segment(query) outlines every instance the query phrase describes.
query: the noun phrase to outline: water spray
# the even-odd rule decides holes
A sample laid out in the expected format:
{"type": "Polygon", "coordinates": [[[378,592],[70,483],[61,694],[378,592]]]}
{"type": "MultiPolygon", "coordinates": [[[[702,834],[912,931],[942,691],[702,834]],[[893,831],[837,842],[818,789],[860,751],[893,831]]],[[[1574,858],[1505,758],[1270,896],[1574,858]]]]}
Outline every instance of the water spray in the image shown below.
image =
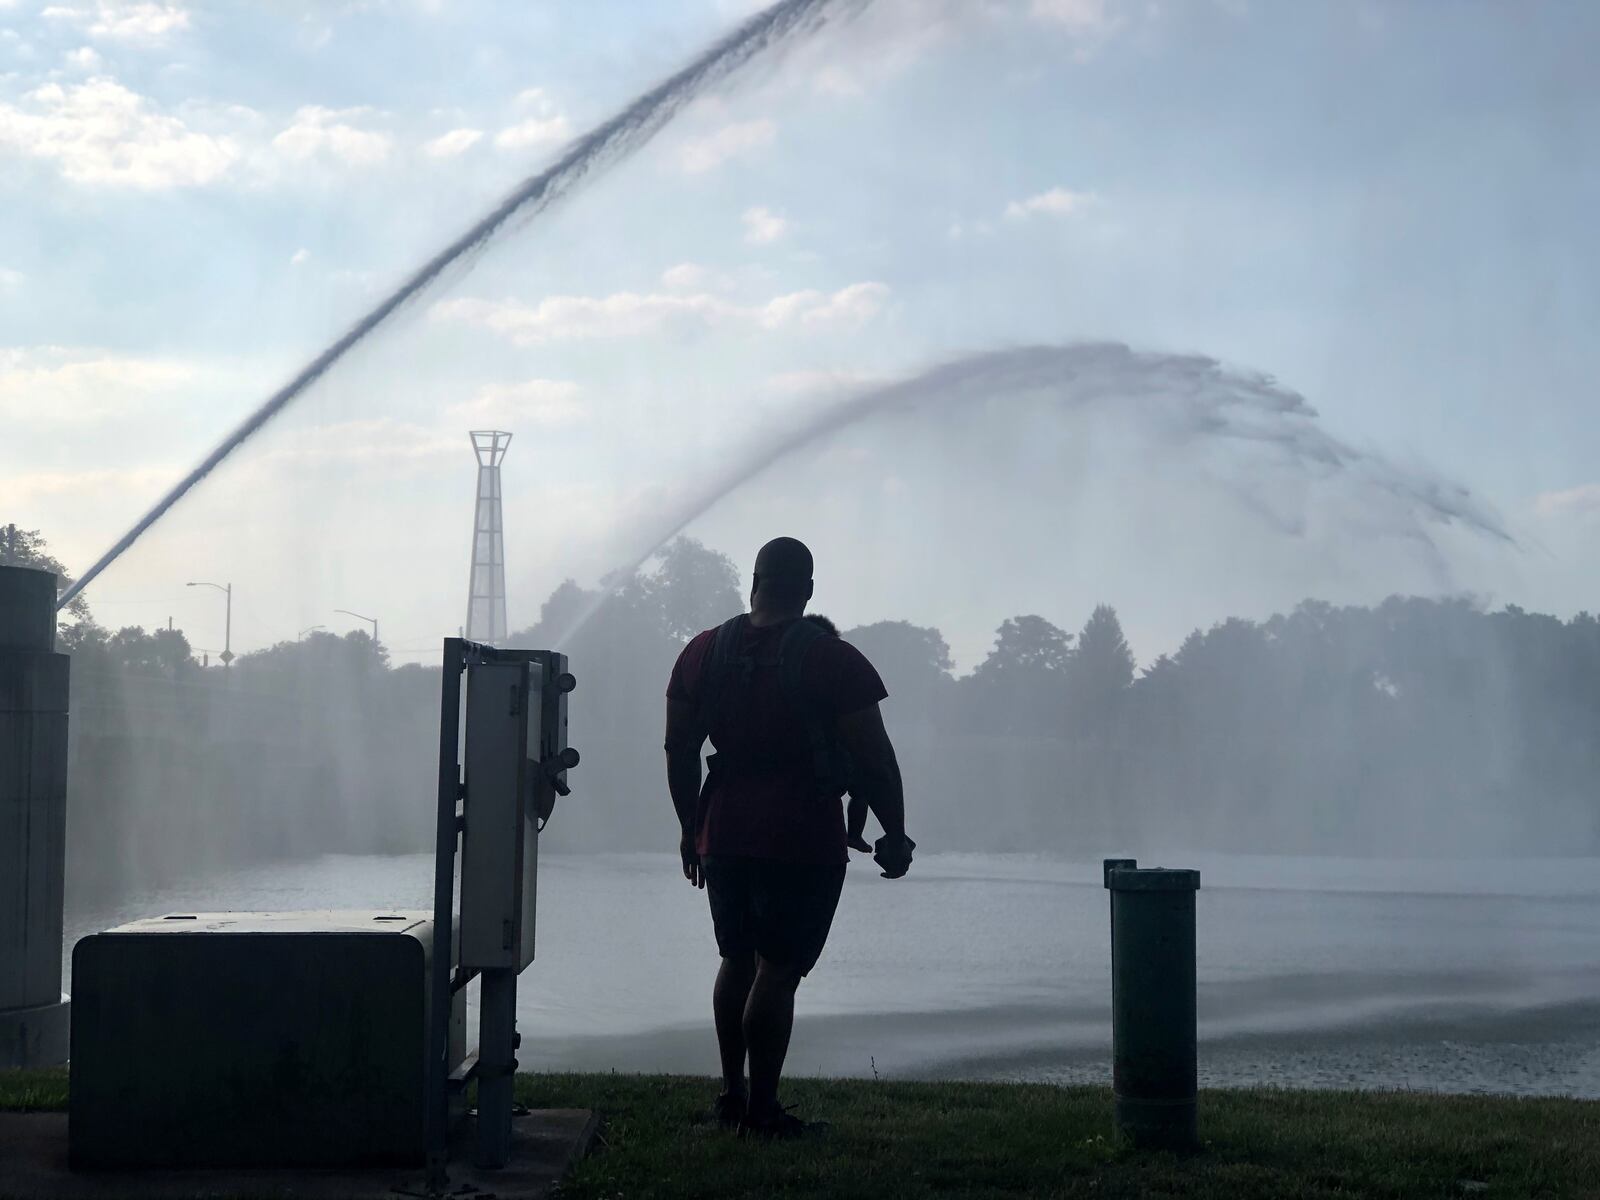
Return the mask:
{"type": "Polygon", "coordinates": [[[1018,346],[950,360],[902,380],[857,392],[773,430],[763,431],[727,456],[728,467],[674,506],[645,536],[645,549],[605,576],[598,594],[556,641],[566,646],[606,600],[667,542],[715,504],[777,462],[848,427],[882,414],[952,406],[977,406],[1018,397],[1041,400],[1057,409],[1079,411],[1102,405],[1156,407],[1170,437],[1186,441],[1217,439],[1250,442],[1274,452],[1296,469],[1325,474],[1345,473],[1400,502],[1410,522],[1402,534],[1430,551],[1437,550],[1423,523],[1456,524],[1474,533],[1511,546],[1519,544],[1497,515],[1464,487],[1399,465],[1376,452],[1352,446],[1320,426],[1317,411],[1302,396],[1264,374],[1233,371],[1209,357],[1136,351],[1118,342],[1018,346]]]}
{"type": "Polygon", "coordinates": [[[552,166],[524,181],[490,212],[406,278],[402,284],[267,399],[173,487],[59,598],[58,611],[67,605],[227,457],[330,370],[340,359],[436,282],[449,268],[469,266],[477,253],[515,221],[530,220],[601,171],[637,151],[690,102],[758,56],[817,30],[832,14],[859,11],[872,0],[782,0],[743,23],[683,69],[630,103],[621,112],[573,142],[552,166]]]}

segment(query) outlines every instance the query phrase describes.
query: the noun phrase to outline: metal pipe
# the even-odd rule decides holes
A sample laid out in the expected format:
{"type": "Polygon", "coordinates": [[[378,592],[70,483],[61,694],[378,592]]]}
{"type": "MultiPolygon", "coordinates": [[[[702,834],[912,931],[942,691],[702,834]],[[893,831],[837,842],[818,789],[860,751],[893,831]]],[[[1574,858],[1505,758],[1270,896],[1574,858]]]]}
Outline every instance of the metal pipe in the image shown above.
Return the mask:
{"type": "Polygon", "coordinates": [[[502,1168],[510,1159],[513,1106],[514,1076],[517,1065],[514,1052],[516,1042],[515,1015],[517,972],[513,967],[481,970],[479,1056],[477,1083],[477,1135],[475,1165],[481,1168],[502,1168]]]}
{"type": "Polygon", "coordinates": [[[430,966],[429,1026],[426,1038],[427,1064],[424,1124],[428,1188],[441,1192],[446,1182],[449,1134],[449,1037],[455,952],[453,940],[456,847],[458,835],[456,812],[460,791],[459,741],[464,644],[458,639],[446,639],[443,648],[441,696],[440,749],[438,762],[433,937],[430,966]]]}
{"type": "Polygon", "coordinates": [[[1197,1146],[1197,1009],[1195,895],[1200,885],[1198,870],[1139,868],[1130,860],[1105,860],[1104,885],[1110,892],[1112,931],[1112,979],[1114,1101],[1116,1130],[1139,1147],[1185,1151],[1197,1146]]]}

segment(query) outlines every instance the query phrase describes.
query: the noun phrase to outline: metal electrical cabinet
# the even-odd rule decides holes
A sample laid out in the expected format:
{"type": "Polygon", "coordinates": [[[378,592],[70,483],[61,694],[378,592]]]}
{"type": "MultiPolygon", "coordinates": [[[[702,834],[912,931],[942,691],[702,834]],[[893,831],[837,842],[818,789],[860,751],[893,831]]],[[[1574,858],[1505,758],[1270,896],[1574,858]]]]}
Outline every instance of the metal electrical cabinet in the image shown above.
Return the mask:
{"type": "Polygon", "coordinates": [[[538,832],[551,814],[557,794],[566,794],[565,772],[578,758],[567,745],[566,696],[574,684],[562,654],[536,651],[519,660],[473,663],[468,669],[463,768],[461,895],[461,963],[468,968],[523,970],[535,959],[538,832]]]}
{"type": "Polygon", "coordinates": [[[538,842],[537,818],[527,794],[537,766],[529,762],[530,749],[537,752],[537,725],[530,736],[530,720],[537,722],[538,704],[534,694],[535,665],[527,661],[482,663],[473,667],[468,676],[468,702],[465,740],[461,894],[461,962],[478,970],[504,968],[520,971],[533,960],[538,842]]]}

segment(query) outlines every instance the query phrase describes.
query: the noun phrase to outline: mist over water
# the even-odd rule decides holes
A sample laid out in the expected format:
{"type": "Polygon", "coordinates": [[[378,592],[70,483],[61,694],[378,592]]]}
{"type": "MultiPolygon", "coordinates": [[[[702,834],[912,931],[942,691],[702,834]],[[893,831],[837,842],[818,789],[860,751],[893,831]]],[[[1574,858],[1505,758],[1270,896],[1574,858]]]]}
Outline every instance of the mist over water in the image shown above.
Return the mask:
{"type": "MultiPolygon", "coordinates": [[[[1313,667],[1295,657],[1226,706],[1238,727],[1216,725],[1217,681],[1196,664],[1177,688],[1151,681],[1070,702],[1053,681],[988,689],[983,671],[961,676],[906,641],[941,637],[894,621],[850,635],[879,666],[891,694],[886,716],[899,742],[922,837],[951,850],[1131,845],[1180,829],[1194,847],[1363,853],[1488,853],[1499,841],[1525,852],[1546,852],[1572,838],[1587,851],[1592,823],[1579,798],[1582,765],[1532,776],[1506,738],[1517,725],[1560,727],[1526,702],[1498,656],[1456,613],[1382,613],[1297,617],[1261,645],[1339,638],[1349,645],[1325,689],[1357,688],[1349,707],[1329,715],[1278,678],[1313,667]],[[1451,653],[1486,661],[1493,687],[1467,696],[1434,667],[1414,683],[1406,675],[1405,642],[1445,619],[1451,653]],[[1199,745],[1151,744],[1153,704],[1172,707],[1179,730],[1208,730],[1250,769],[1218,773],[1199,745]],[[1382,787],[1349,760],[1352,744],[1371,760],[1383,746],[1382,787]],[[1085,703],[1100,717],[1088,742],[1077,739],[1085,703]],[[980,820],[968,806],[989,791],[980,820]],[[1405,690],[1386,699],[1376,684],[1405,690]]],[[[1094,443],[1068,471],[1092,476],[1159,445],[1155,468],[1218,456],[1208,479],[1259,525],[1261,542],[1296,553],[1306,519],[1360,520],[1349,540],[1389,539],[1398,555],[1449,570],[1435,537],[1446,528],[1514,553],[1519,543],[1505,521],[1463,486],[1401,465],[1330,433],[1306,398],[1266,376],[1227,368],[1212,359],[1096,343],[1010,347],[954,359],[893,382],[802,405],[718,456],[720,467],[677,496],[639,538],[633,560],[571,606],[550,598],[545,619],[510,640],[569,651],[582,684],[573,701],[574,741],[586,754],[577,794],[550,831],[555,848],[648,850],[663,837],[658,729],[661,688],[682,640],[741,608],[743,580],[705,555],[651,578],[653,616],[628,597],[597,620],[673,537],[748,484],[792,473],[811,487],[801,453],[870,426],[904,458],[981,448],[968,465],[1001,464],[1020,442],[1084,439],[1090,423],[1119,422],[1135,435],[1132,445],[1094,443]],[[1336,484],[1307,499],[1282,481],[1336,484]]],[[[231,677],[158,658],[161,676],[127,677],[79,652],[72,847],[80,890],[103,895],[235,861],[422,848],[430,831],[439,673],[431,666],[392,667],[366,634],[313,633],[235,662],[231,677]]],[[[1000,513],[1005,503],[1036,503],[1021,476],[990,475],[989,496],[971,495],[1002,548],[1012,536],[1000,513]]],[[[1219,660],[1230,673],[1256,660],[1224,649],[1219,660]]],[[[1012,603],[1006,575],[991,581],[1000,603],[1012,603]]],[[[513,612],[530,613],[533,597],[520,595],[513,612]]]]}

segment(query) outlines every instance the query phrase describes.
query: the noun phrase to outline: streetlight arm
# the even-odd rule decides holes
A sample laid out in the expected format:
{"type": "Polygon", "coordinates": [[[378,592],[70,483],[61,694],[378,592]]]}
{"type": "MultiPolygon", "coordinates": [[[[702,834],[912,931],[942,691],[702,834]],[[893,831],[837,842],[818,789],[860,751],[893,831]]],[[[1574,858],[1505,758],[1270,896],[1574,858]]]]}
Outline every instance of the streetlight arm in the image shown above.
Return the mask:
{"type": "Polygon", "coordinates": [[[378,622],[376,618],[367,616],[350,610],[342,609],[336,609],[333,611],[344,615],[348,615],[360,620],[368,622],[372,625],[372,638],[375,644],[378,642],[378,622]]]}

